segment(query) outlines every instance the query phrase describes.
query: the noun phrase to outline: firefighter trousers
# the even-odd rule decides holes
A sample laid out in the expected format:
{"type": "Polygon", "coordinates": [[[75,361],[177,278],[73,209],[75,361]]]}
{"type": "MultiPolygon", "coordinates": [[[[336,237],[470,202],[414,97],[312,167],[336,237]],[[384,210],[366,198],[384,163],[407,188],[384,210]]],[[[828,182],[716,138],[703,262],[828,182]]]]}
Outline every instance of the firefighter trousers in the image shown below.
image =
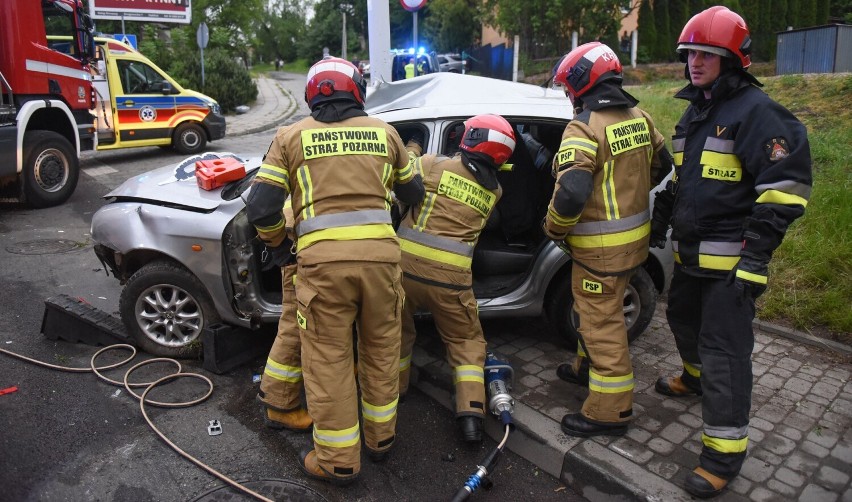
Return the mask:
{"type": "Polygon", "coordinates": [[[623,309],[624,293],[633,273],[629,271],[621,275],[606,275],[592,272],[580,266],[575,260],[572,265],[572,286],[575,320],[579,319],[578,328],[590,363],[589,374],[589,394],[582,407],[582,415],[591,422],[608,424],[629,422],[631,418],[634,381],[632,366],[628,349],[628,341],[623,309]]]}
{"type": "Polygon", "coordinates": [[[456,417],[467,416],[483,417],[485,404],[484,370],[486,343],[478,316],[476,299],[471,288],[455,289],[428,284],[408,276],[404,276],[403,282],[406,298],[403,313],[402,340],[400,374],[400,393],[406,392],[409,386],[411,358],[416,336],[414,313],[421,308],[431,312],[437,330],[446,347],[447,359],[453,373],[455,392],[456,417]]]}
{"type": "Polygon", "coordinates": [[[345,477],[359,473],[361,438],[358,395],[356,383],[352,328],[354,322],[358,324],[358,382],[361,392],[360,408],[363,420],[363,434],[366,447],[374,451],[384,451],[390,448],[394,440],[397,415],[399,363],[402,307],[404,300],[399,266],[392,263],[348,261],[298,266],[297,317],[301,338],[304,381],[309,413],[313,421],[313,439],[319,465],[331,475],[345,477]]]}
{"type": "Polygon", "coordinates": [[[723,278],[696,277],[683,272],[681,265],[676,265],[668,297],[667,318],[684,365],[683,378],[688,385],[698,379],[702,393],[702,411],[704,426],[702,437],[703,447],[699,459],[702,468],[724,479],[731,479],[739,473],[746,455],[753,375],[751,359],[754,343],[752,323],[755,312],[753,299],[749,296],[743,297],[735,286],[723,278]]]}
{"type": "Polygon", "coordinates": [[[258,397],[265,405],[278,411],[290,411],[300,407],[300,395],[303,388],[303,379],[301,361],[301,345],[298,325],[296,319],[296,300],[295,285],[297,264],[293,263],[282,268],[282,313],[279,320],[277,334],[269,354],[261,381],[260,390],[258,397]]]}

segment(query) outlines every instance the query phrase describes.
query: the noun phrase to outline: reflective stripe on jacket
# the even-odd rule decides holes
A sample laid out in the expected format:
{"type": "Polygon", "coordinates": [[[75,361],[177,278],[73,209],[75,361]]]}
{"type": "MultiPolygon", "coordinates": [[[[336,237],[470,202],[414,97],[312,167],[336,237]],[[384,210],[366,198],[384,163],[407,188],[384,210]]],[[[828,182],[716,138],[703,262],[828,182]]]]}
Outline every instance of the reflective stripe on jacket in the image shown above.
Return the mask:
{"type": "Polygon", "coordinates": [[[594,110],[586,109],[568,124],[563,135],[559,151],[554,158],[554,170],[557,182],[544,227],[550,237],[566,235],[565,240],[571,250],[572,257],[585,267],[601,273],[617,273],[637,267],[647,259],[650,228],[649,197],[652,179],[660,167],[659,153],[664,147],[664,139],[646,113],[637,107],[618,106],[594,110]],[[560,197],[581,197],[585,195],[582,188],[573,193],[575,180],[587,179],[591,176],[591,191],[585,200],[577,200],[567,205],[579,209],[577,214],[560,214],[553,202],[560,197]],[[560,178],[567,175],[570,181],[567,187],[561,188],[560,178]],[[571,172],[576,170],[586,171],[587,175],[571,172]]]}
{"type": "Polygon", "coordinates": [[[371,117],[355,117],[340,122],[326,123],[308,117],[292,125],[278,130],[255,181],[277,187],[291,194],[300,263],[304,265],[343,260],[377,261],[395,263],[400,260],[399,246],[390,219],[391,191],[394,183],[404,184],[415,180],[415,175],[405,148],[395,129],[382,121],[371,117]]]}
{"type": "Polygon", "coordinates": [[[710,101],[705,100],[702,93],[689,86],[676,95],[692,102],[677,125],[672,144],[675,169],[673,188],[675,195],[672,217],[672,239],[677,242],[676,259],[688,272],[720,276],[735,267],[742,252],[768,262],[791,222],[803,214],[811,192],[811,158],[805,127],[786,109],[772,100],[748,79],[734,74],[720,77],[710,101]]]}
{"type": "Polygon", "coordinates": [[[452,158],[425,155],[417,159],[426,192],[421,204],[412,208],[402,221],[397,232],[403,253],[402,270],[407,274],[449,285],[471,286],[471,265],[474,249],[482,229],[502,194],[502,188],[491,191],[481,186],[470,171],[463,165],[460,154],[452,158]]]}

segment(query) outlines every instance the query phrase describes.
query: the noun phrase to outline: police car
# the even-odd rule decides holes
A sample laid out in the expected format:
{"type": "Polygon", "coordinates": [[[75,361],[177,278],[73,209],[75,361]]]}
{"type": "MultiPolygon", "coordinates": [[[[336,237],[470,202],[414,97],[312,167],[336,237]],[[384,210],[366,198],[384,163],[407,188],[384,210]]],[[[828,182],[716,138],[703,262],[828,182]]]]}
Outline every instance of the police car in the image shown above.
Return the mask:
{"type": "MultiPolygon", "coordinates": [[[[192,356],[202,350],[198,341],[205,326],[220,322],[252,329],[277,323],[281,312],[281,276],[277,267],[263,267],[264,247],[246,218],[244,200],[263,156],[261,151],[256,155],[206,154],[132,178],[105,196],[110,201],[93,215],[91,233],[97,255],[117,279],[126,282],[120,297],[120,314],[125,325],[142,349],[157,355],[192,356]],[[199,189],[195,174],[196,159],[238,156],[248,173],[244,178],[210,190],[199,189]]],[[[425,153],[452,155],[457,150],[465,119],[477,114],[496,113],[505,117],[518,132],[517,148],[509,162],[514,170],[498,174],[504,193],[481,235],[473,260],[474,289],[482,318],[547,316],[571,349],[576,346],[576,332],[571,321],[570,257],[544,236],[540,226],[554,187],[548,154],[539,155],[538,144],[551,154],[557,151],[563,130],[572,116],[572,108],[563,91],[469,75],[442,72],[397,82],[380,84],[368,93],[366,112],[395,126],[404,140],[416,136],[422,140],[425,153]]],[[[624,315],[631,341],[647,328],[656,306],[656,297],[669,283],[673,267],[673,251],[652,248],[649,258],[630,283],[624,299],[624,315]]]]}

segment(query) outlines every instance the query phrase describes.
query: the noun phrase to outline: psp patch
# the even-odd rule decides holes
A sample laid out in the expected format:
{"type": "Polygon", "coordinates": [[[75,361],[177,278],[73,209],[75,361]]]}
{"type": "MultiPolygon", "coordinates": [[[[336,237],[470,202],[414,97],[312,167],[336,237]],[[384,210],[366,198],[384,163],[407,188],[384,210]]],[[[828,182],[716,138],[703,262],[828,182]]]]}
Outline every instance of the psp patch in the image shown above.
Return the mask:
{"type": "Polygon", "coordinates": [[[765,144],[765,150],[771,162],[777,162],[789,156],[789,147],[786,140],[782,137],[777,138],[772,138],[769,142],[765,144]]]}
{"type": "Polygon", "coordinates": [[[587,292],[595,294],[603,294],[603,285],[599,282],[593,281],[586,279],[582,279],[582,289],[587,292]]]}

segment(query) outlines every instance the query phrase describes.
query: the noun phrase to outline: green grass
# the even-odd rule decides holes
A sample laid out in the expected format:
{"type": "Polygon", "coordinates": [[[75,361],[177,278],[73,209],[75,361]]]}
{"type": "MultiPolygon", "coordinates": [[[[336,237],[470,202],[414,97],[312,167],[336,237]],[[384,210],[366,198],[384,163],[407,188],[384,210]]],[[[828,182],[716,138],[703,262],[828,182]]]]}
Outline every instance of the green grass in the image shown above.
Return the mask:
{"type": "MultiPolygon", "coordinates": [[[[852,169],[849,161],[852,157],[852,109],[847,100],[852,93],[852,74],[801,76],[761,77],[768,95],[792,111],[807,126],[813,162],[814,188],[805,215],[792,225],[770,264],[770,283],[767,292],[758,302],[758,318],[788,325],[804,331],[821,332],[828,330],[831,337],[848,344],[852,342],[852,169]]],[[[630,86],[627,90],[640,100],[640,106],[651,114],[657,126],[669,140],[686,103],[672,98],[673,94],[683,86],[683,81],[668,80],[649,84],[630,86]]]]}

